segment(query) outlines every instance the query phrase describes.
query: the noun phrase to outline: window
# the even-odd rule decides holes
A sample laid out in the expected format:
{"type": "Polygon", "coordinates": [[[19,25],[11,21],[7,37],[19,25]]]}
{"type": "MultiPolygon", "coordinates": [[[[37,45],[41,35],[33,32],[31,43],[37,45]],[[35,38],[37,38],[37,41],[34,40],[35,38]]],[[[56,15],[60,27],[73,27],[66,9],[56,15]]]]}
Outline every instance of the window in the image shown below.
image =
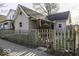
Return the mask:
{"type": "Polygon", "coordinates": [[[62,24],[59,24],[59,28],[63,27],[62,26],[62,24]]]}
{"type": "Polygon", "coordinates": [[[22,22],[21,23],[20,21],[19,26],[22,27],[22,22]]]}
{"type": "Polygon", "coordinates": [[[20,12],[20,15],[22,15],[22,12],[20,12]]]}
{"type": "Polygon", "coordinates": [[[3,23],[6,25],[8,25],[8,23],[3,23]]]}

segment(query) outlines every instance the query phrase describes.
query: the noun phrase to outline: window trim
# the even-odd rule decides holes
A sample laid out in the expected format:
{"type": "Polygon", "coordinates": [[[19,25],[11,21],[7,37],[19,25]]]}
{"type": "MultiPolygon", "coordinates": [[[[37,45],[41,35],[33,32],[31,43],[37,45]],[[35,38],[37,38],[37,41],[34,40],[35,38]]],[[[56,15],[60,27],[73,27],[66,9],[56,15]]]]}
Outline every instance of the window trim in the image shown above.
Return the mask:
{"type": "Polygon", "coordinates": [[[22,27],[22,22],[19,22],[19,27],[22,27]]]}
{"type": "Polygon", "coordinates": [[[19,14],[22,15],[22,11],[21,10],[19,14]]]}
{"type": "Polygon", "coordinates": [[[62,29],[62,24],[58,24],[60,29],[61,27],[62,29]]]}

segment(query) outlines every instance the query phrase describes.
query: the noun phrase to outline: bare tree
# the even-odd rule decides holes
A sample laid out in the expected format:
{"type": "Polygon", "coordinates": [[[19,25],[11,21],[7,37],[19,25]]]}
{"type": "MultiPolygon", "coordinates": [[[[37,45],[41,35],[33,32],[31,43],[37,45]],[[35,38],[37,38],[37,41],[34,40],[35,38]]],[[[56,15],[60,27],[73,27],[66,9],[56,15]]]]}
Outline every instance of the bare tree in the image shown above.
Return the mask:
{"type": "Polygon", "coordinates": [[[8,10],[6,10],[1,9],[7,6],[5,3],[0,3],[0,12],[3,13],[4,13],[8,10]]]}
{"type": "Polygon", "coordinates": [[[59,4],[55,3],[33,3],[33,7],[37,10],[42,11],[44,13],[46,14],[44,15],[50,15],[57,12],[59,9],[59,4]]]}

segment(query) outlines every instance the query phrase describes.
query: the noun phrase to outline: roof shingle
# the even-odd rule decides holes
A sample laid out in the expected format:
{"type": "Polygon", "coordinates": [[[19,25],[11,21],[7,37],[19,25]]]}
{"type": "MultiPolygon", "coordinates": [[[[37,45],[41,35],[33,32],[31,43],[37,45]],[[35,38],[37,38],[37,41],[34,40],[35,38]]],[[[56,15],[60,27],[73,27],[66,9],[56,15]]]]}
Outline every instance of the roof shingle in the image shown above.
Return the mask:
{"type": "Polygon", "coordinates": [[[67,20],[69,15],[70,11],[66,11],[66,12],[57,13],[52,15],[47,16],[48,19],[51,20],[67,20]]]}
{"type": "Polygon", "coordinates": [[[38,19],[40,18],[44,18],[44,15],[33,10],[21,5],[19,5],[24,11],[28,16],[31,16],[38,19]]]}

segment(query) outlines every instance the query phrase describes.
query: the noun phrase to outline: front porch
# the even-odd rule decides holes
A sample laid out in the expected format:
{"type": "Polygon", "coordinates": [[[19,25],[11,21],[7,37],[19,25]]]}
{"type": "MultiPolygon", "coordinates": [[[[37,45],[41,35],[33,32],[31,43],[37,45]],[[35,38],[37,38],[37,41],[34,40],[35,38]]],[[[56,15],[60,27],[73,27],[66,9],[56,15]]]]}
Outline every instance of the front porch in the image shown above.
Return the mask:
{"type": "Polygon", "coordinates": [[[50,29],[54,30],[54,23],[56,22],[52,21],[45,19],[46,20],[42,19],[30,19],[30,22],[33,23],[34,23],[35,27],[33,25],[34,28],[31,29],[50,29]]]}
{"type": "Polygon", "coordinates": [[[14,29],[13,22],[12,20],[7,20],[0,22],[0,26],[1,24],[0,29],[3,30],[9,30],[14,29]]]}
{"type": "Polygon", "coordinates": [[[32,18],[31,17],[30,22],[31,28],[30,26],[31,30],[29,31],[33,31],[35,35],[35,39],[40,41],[44,44],[39,43],[41,44],[38,46],[43,46],[47,47],[48,42],[53,42],[53,40],[52,40],[54,36],[53,33],[54,35],[53,31],[55,30],[54,27],[54,22],[49,20],[37,19],[32,18]]]}

